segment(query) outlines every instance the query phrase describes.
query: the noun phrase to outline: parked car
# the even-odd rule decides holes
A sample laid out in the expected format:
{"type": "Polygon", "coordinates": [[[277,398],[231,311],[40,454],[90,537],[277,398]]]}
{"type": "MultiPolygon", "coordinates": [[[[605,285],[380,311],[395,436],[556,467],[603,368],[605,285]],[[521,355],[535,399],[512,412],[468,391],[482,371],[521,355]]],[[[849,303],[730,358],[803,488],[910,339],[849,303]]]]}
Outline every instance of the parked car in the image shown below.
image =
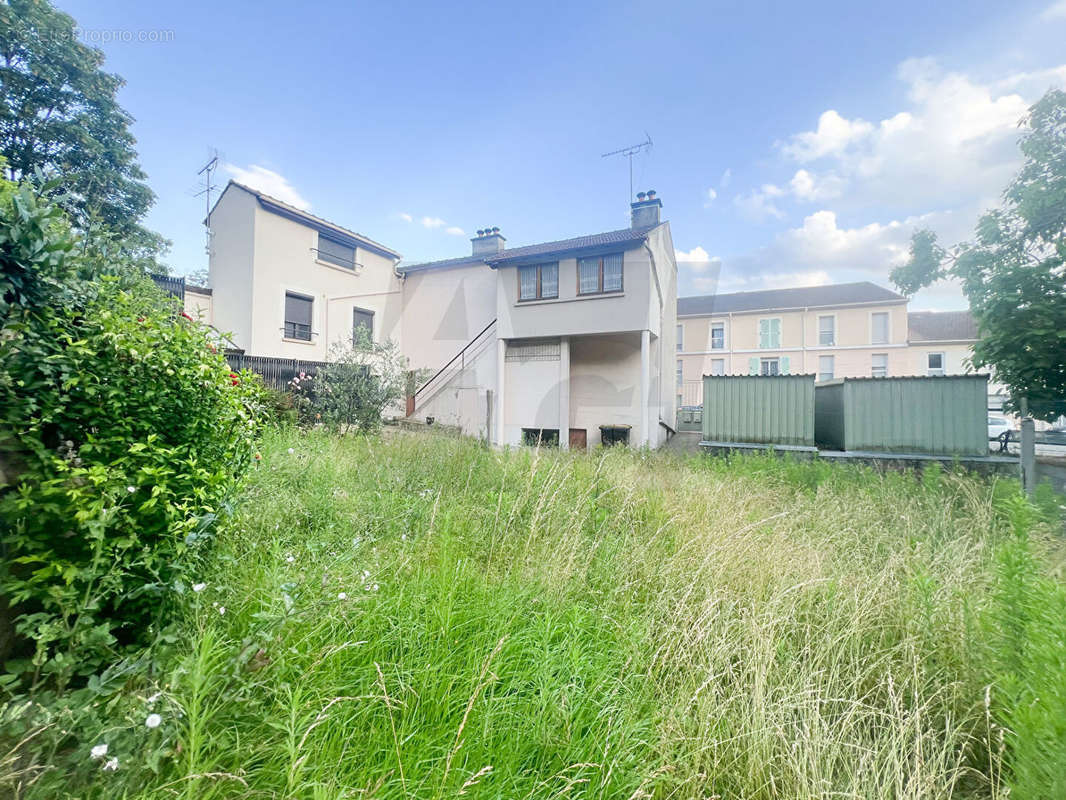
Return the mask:
{"type": "Polygon", "coordinates": [[[988,436],[989,440],[993,440],[997,439],[1006,432],[1013,430],[1010,421],[1004,416],[996,414],[989,414],[988,419],[988,436]]]}

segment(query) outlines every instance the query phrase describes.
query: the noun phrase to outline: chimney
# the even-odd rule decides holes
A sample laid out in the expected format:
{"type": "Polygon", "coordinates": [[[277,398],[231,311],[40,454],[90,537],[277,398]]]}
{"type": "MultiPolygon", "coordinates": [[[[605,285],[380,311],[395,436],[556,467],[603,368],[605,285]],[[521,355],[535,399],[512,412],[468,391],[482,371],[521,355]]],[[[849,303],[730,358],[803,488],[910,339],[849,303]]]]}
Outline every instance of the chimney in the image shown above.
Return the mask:
{"type": "Polygon", "coordinates": [[[638,192],[636,202],[631,203],[631,228],[636,229],[654,227],[660,223],[660,210],[663,202],[657,198],[654,189],[646,192],[638,192]]]}
{"type": "Polygon", "coordinates": [[[477,236],[471,239],[472,245],[472,255],[477,256],[493,255],[501,252],[504,248],[506,240],[500,233],[500,227],[493,227],[477,230],[477,236]]]}

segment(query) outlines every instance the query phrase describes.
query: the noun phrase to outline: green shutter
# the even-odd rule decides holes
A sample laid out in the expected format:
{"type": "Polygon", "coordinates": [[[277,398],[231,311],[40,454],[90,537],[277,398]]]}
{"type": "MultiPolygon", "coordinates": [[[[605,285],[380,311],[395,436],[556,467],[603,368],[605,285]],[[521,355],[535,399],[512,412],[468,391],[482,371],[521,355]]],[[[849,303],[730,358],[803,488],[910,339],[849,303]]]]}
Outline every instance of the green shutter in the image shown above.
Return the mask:
{"type": "Polygon", "coordinates": [[[749,359],[749,375],[759,375],[759,370],[760,362],[758,358],[753,357],[749,359]]]}
{"type": "Polygon", "coordinates": [[[761,319],[759,322],[759,347],[765,349],[770,347],[769,340],[769,320],[761,319]]]}
{"type": "Polygon", "coordinates": [[[770,323],[770,334],[771,342],[770,347],[775,348],[781,348],[781,321],[778,317],[769,321],[770,323]]]}
{"type": "Polygon", "coordinates": [[[780,374],[785,375],[790,374],[790,358],[786,356],[782,356],[780,359],[780,374]]]}

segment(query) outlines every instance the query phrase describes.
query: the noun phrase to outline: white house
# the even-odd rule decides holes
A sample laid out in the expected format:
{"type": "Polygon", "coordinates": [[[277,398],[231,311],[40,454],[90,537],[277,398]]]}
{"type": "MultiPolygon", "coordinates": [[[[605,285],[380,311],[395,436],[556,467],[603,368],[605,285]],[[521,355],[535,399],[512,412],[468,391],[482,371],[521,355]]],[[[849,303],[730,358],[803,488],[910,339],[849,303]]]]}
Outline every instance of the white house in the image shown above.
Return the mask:
{"type": "Polygon", "coordinates": [[[677,272],[669,224],[660,220],[661,201],[653,194],[631,205],[632,225],[626,229],[509,249],[498,229],[478,231],[470,256],[403,266],[398,253],[362,235],[295,208],[238,183],[230,182],[207,219],[211,235],[209,320],[250,355],[326,360],[330,343],[350,340],[354,326],[368,326],[375,341],[390,338],[398,343],[413,369],[427,370],[433,377],[415,393],[410,416],[456,426],[501,445],[541,440],[583,448],[601,442],[601,431],[636,445],[656,447],[666,439],[675,416],[672,355],[675,351],[677,272]]]}

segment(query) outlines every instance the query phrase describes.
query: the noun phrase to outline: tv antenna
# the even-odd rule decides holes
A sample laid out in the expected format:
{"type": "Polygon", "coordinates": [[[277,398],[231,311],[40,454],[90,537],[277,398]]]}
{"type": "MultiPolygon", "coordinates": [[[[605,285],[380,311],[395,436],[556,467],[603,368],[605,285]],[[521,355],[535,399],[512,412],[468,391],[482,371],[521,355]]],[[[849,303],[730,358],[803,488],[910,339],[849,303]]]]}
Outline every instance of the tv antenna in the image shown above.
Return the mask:
{"type": "Polygon", "coordinates": [[[643,142],[603,154],[601,157],[605,158],[617,155],[623,156],[628,158],[629,166],[629,198],[628,202],[632,202],[633,194],[633,157],[640,152],[651,149],[653,144],[650,135],[645,131],[646,138],[643,142]]]}
{"type": "Polygon", "coordinates": [[[212,191],[217,188],[213,181],[213,176],[219,165],[219,154],[217,149],[212,149],[212,155],[204,166],[196,174],[201,177],[201,183],[197,186],[201,189],[194,196],[205,196],[205,211],[204,224],[206,229],[205,240],[205,253],[210,255],[211,233],[210,235],[209,217],[211,209],[211,201],[212,191]]]}

